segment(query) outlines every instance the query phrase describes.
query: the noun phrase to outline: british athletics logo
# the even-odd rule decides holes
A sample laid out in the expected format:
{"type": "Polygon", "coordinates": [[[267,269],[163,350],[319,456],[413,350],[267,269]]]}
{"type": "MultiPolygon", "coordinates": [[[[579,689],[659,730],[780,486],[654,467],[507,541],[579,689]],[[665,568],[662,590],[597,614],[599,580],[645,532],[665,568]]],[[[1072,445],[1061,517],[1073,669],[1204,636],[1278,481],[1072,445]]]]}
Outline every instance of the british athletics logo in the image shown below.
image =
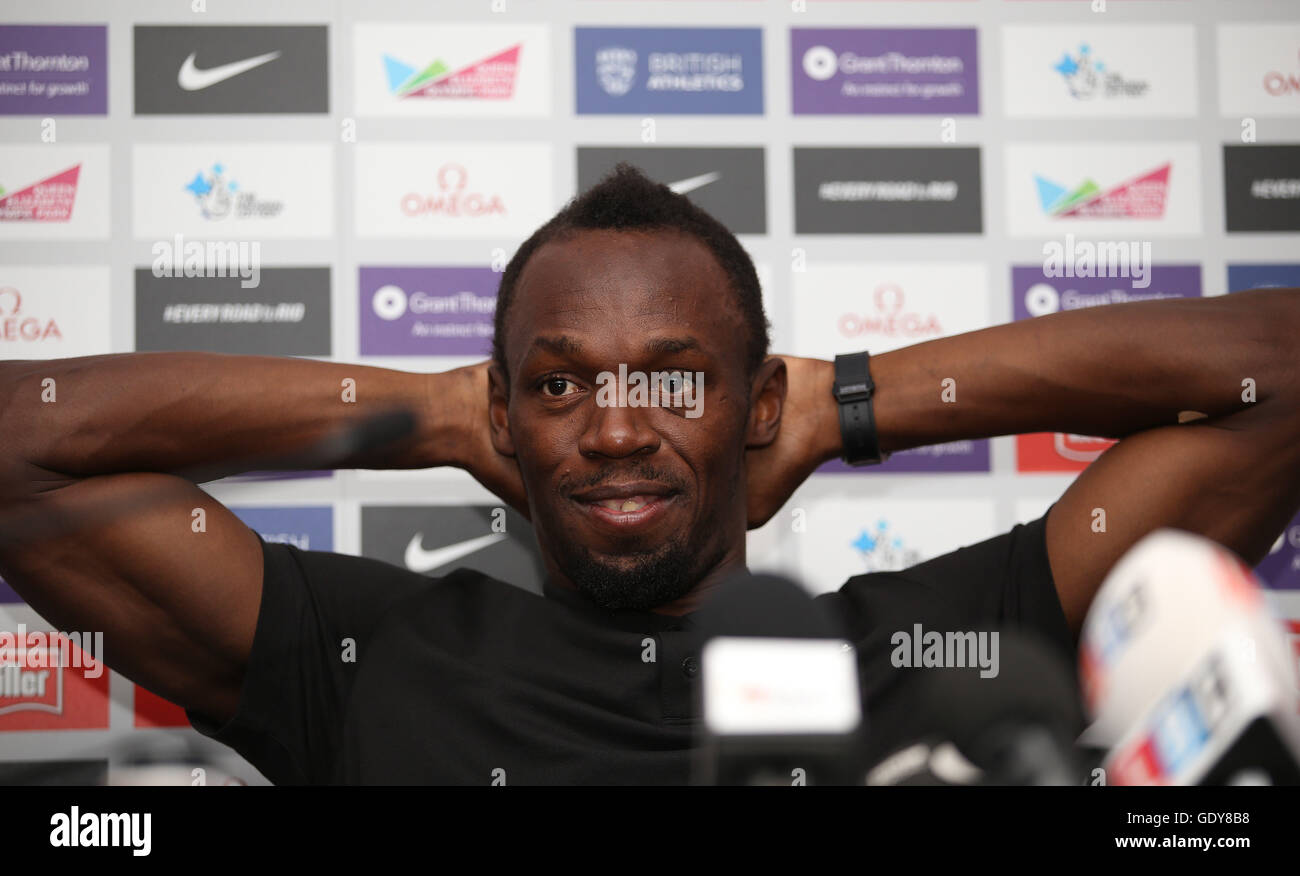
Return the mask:
{"type": "Polygon", "coordinates": [[[577,27],[575,35],[576,106],[578,114],[763,114],[762,30],[755,28],[600,28],[577,27]]]}

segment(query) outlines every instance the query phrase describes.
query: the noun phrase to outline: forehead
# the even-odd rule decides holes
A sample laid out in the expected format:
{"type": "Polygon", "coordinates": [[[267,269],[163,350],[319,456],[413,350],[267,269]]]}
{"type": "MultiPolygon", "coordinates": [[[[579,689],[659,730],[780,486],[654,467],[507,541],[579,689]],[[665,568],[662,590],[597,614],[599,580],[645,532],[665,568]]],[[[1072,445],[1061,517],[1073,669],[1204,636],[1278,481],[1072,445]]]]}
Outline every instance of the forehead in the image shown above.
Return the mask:
{"type": "Polygon", "coordinates": [[[709,248],[695,237],[675,231],[634,232],[590,230],[544,244],[532,255],[518,280],[508,322],[507,343],[511,358],[521,354],[536,335],[561,333],[590,342],[623,339],[639,341],[647,335],[690,333],[704,345],[733,347],[743,326],[727,274],[709,248]]]}

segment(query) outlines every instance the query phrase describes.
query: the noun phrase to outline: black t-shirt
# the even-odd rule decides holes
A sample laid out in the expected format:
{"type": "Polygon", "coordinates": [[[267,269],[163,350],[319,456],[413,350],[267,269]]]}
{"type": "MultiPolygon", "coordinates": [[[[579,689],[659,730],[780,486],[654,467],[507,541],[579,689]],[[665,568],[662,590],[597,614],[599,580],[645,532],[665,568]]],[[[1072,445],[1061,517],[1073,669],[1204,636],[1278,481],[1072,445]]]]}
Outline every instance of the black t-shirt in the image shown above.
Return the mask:
{"type": "MultiPolygon", "coordinates": [[[[574,591],[547,586],[544,597],[465,568],[436,579],[371,559],[263,542],[264,574],[260,611],[237,714],[222,726],[188,712],[195,729],[233,748],[276,784],[327,783],[370,784],[685,784],[690,778],[699,646],[698,626],[691,615],[672,617],[649,612],[600,610],[574,591]]],[[[904,740],[891,733],[891,714],[907,707],[895,694],[900,672],[889,662],[896,630],[1022,630],[1042,640],[1073,667],[1074,645],[1060,605],[1047,559],[1044,518],[901,571],[855,575],[836,592],[817,597],[857,647],[860,678],[873,753],[883,755],[904,740]]]]}

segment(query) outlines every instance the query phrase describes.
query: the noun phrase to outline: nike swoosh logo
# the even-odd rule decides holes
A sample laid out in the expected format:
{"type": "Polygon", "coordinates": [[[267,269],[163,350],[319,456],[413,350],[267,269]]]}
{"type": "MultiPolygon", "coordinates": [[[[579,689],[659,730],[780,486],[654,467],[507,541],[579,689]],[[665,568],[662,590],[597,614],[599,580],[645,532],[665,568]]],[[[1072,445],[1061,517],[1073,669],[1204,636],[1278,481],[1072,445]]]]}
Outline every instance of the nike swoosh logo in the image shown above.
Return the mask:
{"type": "Polygon", "coordinates": [[[408,543],[404,555],[404,561],[409,570],[420,572],[424,572],[444,566],[470,554],[474,553],[500,541],[508,537],[503,533],[491,533],[486,535],[432,550],[425,550],[422,545],[422,533],[417,532],[408,543]]]}
{"type": "Polygon", "coordinates": [[[685,194],[714,182],[720,178],[720,172],[713,172],[674,182],[667,185],[674,193],[681,194],[685,194]]]}
{"type": "Polygon", "coordinates": [[[187,57],[180,69],[177,79],[178,85],[186,91],[202,90],[277,59],[281,54],[280,50],[270,53],[202,70],[195,67],[196,51],[187,57]]]}

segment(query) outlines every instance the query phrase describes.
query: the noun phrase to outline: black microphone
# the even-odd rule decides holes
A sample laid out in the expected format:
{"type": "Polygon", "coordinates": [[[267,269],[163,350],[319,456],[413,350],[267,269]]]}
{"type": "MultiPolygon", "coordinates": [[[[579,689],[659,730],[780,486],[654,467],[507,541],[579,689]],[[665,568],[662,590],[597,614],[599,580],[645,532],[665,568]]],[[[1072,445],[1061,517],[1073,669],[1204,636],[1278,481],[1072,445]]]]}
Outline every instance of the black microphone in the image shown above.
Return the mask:
{"type": "Polygon", "coordinates": [[[867,784],[1074,785],[1085,781],[1084,763],[1073,742],[1085,726],[1082,705],[1072,671],[1064,659],[1032,637],[1013,631],[996,631],[998,652],[998,673],[987,677],[975,669],[943,668],[906,669],[909,674],[887,700],[897,723],[894,729],[910,742],[876,764],[867,776],[867,784]]]}

